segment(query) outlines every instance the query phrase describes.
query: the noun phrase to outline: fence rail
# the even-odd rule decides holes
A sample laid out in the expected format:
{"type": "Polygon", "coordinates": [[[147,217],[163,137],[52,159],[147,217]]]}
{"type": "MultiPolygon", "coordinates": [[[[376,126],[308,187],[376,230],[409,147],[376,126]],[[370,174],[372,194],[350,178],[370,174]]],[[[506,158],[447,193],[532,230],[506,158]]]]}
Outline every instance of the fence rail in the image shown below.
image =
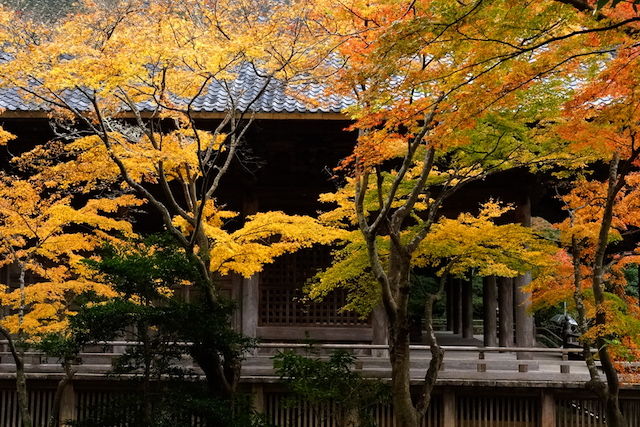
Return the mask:
{"type": "MultiPolygon", "coordinates": [[[[577,387],[590,379],[584,361],[570,359],[570,355],[580,354],[583,350],[576,348],[503,347],[461,346],[442,346],[446,356],[438,379],[442,384],[452,381],[465,381],[494,383],[551,384],[569,384],[577,387]]],[[[316,344],[264,342],[258,344],[257,348],[248,353],[242,367],[242,380],[248,382],[280,382],[274,370],[272,357],[277,351],[291,350],[323,357],[336,349],[354,353],[357,359],[355,367],[368,376],[389,379],[391,370],[387,345],[331,343],[316,344]]],[[[109,341],[88,347],[80,353],[76,369],[80,377],[99,379],[109,373],[115,361],[127,348],[142,343],[127,341],[109,341]]],[[[58,361],[38,352],[25,352],[26,372],[33,377],[58,377],[63,373],[58,361]]],[[[411,345],[412,378],[416,383],[422,380],[430,358],[428,345],[411,345]]],[[[0,340],[0,379],[14,376],[14,366],[12,356],[0,340]]],[[[180,365],[197,373],[201,371],[189,357],[180,360],[180,365]]],[[[627,367],[636,369],[640,367],[640,363],[626,362],[627,367]]],[[[175,346],[189,346],[184,342],[174,342],[175,346]]]]}

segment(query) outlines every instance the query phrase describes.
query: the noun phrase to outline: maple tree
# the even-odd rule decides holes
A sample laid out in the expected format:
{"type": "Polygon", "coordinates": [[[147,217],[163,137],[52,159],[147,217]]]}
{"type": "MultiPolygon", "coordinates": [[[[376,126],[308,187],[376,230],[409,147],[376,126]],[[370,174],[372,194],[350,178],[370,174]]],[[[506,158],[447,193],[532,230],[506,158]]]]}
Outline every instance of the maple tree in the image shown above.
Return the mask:
{"type": "MultiPolygon", "coordinates": [[[[204,280],[203,295],[211,305],[220,299],[217,284],[221,275],[234,274],[250,277],[279,255],[318,243],[330,243],[340,235],[311,218],[275,212],[258,213],[245,217],[230,210],[217,197],[222,181],[242,150],[246,133],[254,120],[254,106],[274,84],[285,84],[316,67],[325,55],[324,39],[309,30],[311,23],[304,20],[312,7],[305,2],[275,3],[266,8],[259,2],[189,0],[184,2],[134,0],[102,3],[88,0],[80,3],[74,12],[51,24],[40,23],[6,9],[1,14],[0,36],[7,60],[0,65],[3,85],[18,88],[25,101],[48,111],[60,137],[19,156],[16,165],[36,169],[36,177],[47,187],[79,192],[120,191],[137,197],[159,216],[164,227],[188,253],[194,254],[204,280]],[[220,118],[211,128],[198,121],[198,114],[207,111],[202,97],[217,92],[220,118]],[[235,82],[243,72],[256,77],[257,87],[238,89],[235,82]]],[[[223,375],[221,383],[226,394],[234,393],[240,373],[240,359],[230,356],[222,359],[212,354],[200,354],[195,358],[209,379],[223,375]]]]}
{"type": "MultiPolygon", "coordinates": [[[[546,275],[552,248],[538,252],[539,258],[525,256],[514,266],[489,249],[514,243],[518,255],[527,253],[527,248],[540,247],[537,239],[517,226],[507,232],[489,221],[497,211],[487,205],[478,217],[463,215],[456,220],[441,219],[441,209],[448,199],[466,185],[495,173],[519,167],[540,168],[560,162],[579,166],[588,160],[568,149],[568,144],[543,132],[548,119],[556,116],[559,105],[570,97],[572,79],[597,66],[616,50],[624,31],[616,31],[635,25],[637,16],[602,17],[576,11],[576,6],[554,1],[527,3],[504,1],[451,2],[445,1],[356,1],[329,3],[323,13],[331,17],[324,23],[327,32],[343,36],[339,51],[342,62],[331,90],[354,98],[354,105],[347,110],[359,138],[352,155],[340,167],[347,176],[347,185],[335,194],[322,196],[324,201],[338,203],[338,208],[323,216],[324,220],[341,222],[352,233],[344,249],[337,252],[336,263],[309,288],[312,297],[338,285],[352,288],[352,304],[375,304],[379,297],[386,315],[392,374],[393,403],[397,425],[418,426],[428,407],[443,356],[428,321],[431,361],[418,397],[411,396],[409,376],[410,358],[407,307],[411,284],[411,269],[422,263],[439,268],[441,277],[464,274],[471,266],[488,274],[514,276],[528,271],[546,275]],[[476,255],[465,262],[457,251],[466,248],[476,255]],[[501,240],[502,233],[515,233],[509,243],[501,240]]],[[[427,319],[432,302],[438,296],[433,293],[427,305],[427,319]]]]}
{"type": "Polygon", "coordinates": [[[64,332],[68,325],[69,318],[74,312],[72,305],[78,295],[90,291],[103,296],[115,295],[110,287],[84,279],[80,259],[91,251],[112,233],[123,235],[132,234],[132,228],[129,222],[111,218],[109,214],[117,213],[120,208],[138,205],[139,201],[130,196],[108,199],[96,199],[88,201],[81,209],[73,208],[71,197],[45,191],[41,183],[3,174],[0,178],[0,266],[14,269],[18,276],[18,288],[12,288],[8,284],[0,284],[0,301],[6,311],[0,322],[0,332],[7,341],[16,367],[16,377],[21,417],[25,426],[32,426],[28,405],[28,399],[24,366],[24,350],[47,334],[64,332]]]}
{"type": "Polygon", "coordinates": [[[574,149],[588,152],[602,166],[594,166],[596,176],[581,174],[571,183],[570,191],[561,197],[569,217],[557,225],[560,243],[567,253],[556,284],[536,288],[536,297],[541,304],[551,304],[568,299],[577,314],[585,357],[591,378],[590,386],[605,404],[608,425],[627,426],[618,401],[621,380],[638,381],[625,373],[621,361],[638,359],[638,328],[640,324],[640,311],[635,300],[627,295],[628,284],[624,276],[624,267],[640,262],[638,243],[633,237],[640,225],[638,210],[640,206],[638,128],[639,85],[637,67],[637,44],[632,34],[621,40],[616,56],[602,67],[595,78],[582,83],[577,96],[569,103],[557,128],[558,134],[572,143],[574,149]],[[597,368],[591,350],[595,347],[604,372],[604,380],[597,368]],[[606,172],[599,177],[597,173],[599,168],[606,172]]]}

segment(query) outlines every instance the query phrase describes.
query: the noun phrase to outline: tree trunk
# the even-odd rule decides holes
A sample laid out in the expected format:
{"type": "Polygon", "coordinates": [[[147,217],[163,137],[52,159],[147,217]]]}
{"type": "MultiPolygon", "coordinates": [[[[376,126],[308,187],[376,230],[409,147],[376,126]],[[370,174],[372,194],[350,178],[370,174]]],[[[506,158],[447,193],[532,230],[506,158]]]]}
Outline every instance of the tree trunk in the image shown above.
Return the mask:
{"type": "MultiPolygon", "coordinates": [[[[24,348],[21,343],[16,345],[9,331],[0,326],[0,335],[4,336],[8,343],[10,351],[12,355],[16,369],[16,388],[20,415],[23,427],[32,427],[33,423],[29,409],[28,392],[24,367],[24,348]]],[[[26,305],[25,296],[25,271],[23,265],[16,261],[20,269],[19,279],[20,291],[20,296],[21,300],[18,314],[19,318],[19,338],[23,338],[22,326],[23,322],[25,305],[26,305]]]]}
{"type": "Polygon", "coordinates": [[[24,352],[21,348],[19,359],[15,359],[16,371],[16,380],[18,401],[23,427],[32,427],[33,425],[29,409],[28,396],[28,392],[26,382],[26,377],[24,369],[24,352]]]}
{"type": "Polygon", "coordinates": [[[20,415],[23,427],[32,427],[33,425],[29,409],[28,400],[28,392],[26,382],[26,376],[24,370],[24,350],[21,348],[18,349],[15,344],[12,337],[7,330],[0,326],[0,334],[4,336],[7,341],[11,353],[16,367],[16,386],[18,401],[20,415]]]}
{"type": "Polygon", "coordinates": [[[413,404],[410,387],[410,360],[409,337],[407,327],[398,329],[390,328],[390,353],[392,385],[392,398],[395,422],[396,427],[418,427],[418,415],[413,404]]]}
{"type": "MultiPolygon", "coordinates": [[[[24,369],[24,347],[20,342],[17,352],[13,351],[16,368],[16,380],[18,400],[23,427],[32,427],[33,423],[29,409],[28,392],[26,382],[26,377],[24,369]]],[[[19,263],[20,272],[19,277],[20,292],[19,323],[19,337],[21,341],[25,338],[22,328],[26,303],[25,290],[25,270],[23,265],[19,263]]],[[[9,344],[13,346],[11,339],[9,344]]]]}
{"type": "Polygon", "coordinates": [[[55,393],[52,407],[52,411],[49,417],[48,427],[58,427],[59,423],[60,414],[62,398],[64,391],[65,387],[70,383],[75,373],[72,369],[71,366],[72,361],[66,359],[63,363],[63,367],[65,371],[65,376],[58,382],[55,393]]]}
{"type": "Polygon", "coordinates": [[[618,375],[610,355],[604,339],[597,339],[598,349],[598,353],[600,357],[601,364],[607,380],[607,385],[606,392],[601,399],[604,401],[608,427],[627,427],[627,422],[620,409],[619,400],[619,391],[620,385],[618,375]]]}
{"type": "Polygon", "coordinates": [[[607,426],[610,427],[627,427],[628,425],[626,420],[620,410],[618,395],[612,395],[610,393],[606,400],[605,406],[607,426]]]}
{"type": "Polygon", "coordinates": [[[152,419],[152,413],[151,386],[152,352],[150,345],[149,329],[146,322],[139,322],[137,326],[140,332],[143,349],[144,368],[142,382],[143,419],[144,425],[151,425],[152,419]]]}
{"type": "MultiPolygon", "coordinates": [[[[596,310],[595,321],[596,326],[605,327],[607,323],[606,314],[604,310],[605,298],[604,280],[606,251],[609,243],[609,234],[613,220],[613,213],[616,197],[624,185],[625,173],[619,173],[618,167],[620,161],[618,153],[614,153],[609,169],[607,196],[599,232],[592,272],[592,288],[596,310]]],[[[609,426],[626,427],[627,423],[620,411],[618,398],[619,390],[619,378],[607,347],[608,343],[603,337],[597,337],[596,342],[602,367],[606,377],[608,387],[604,399],[609,426]]]]}
{"type": "Polygon", "coordinates": [[[358,408],[350,408],[343,411],[342,417],[341,421],[339,425],[342,427],[361,427],[361,423],[360,416],[358,408]]]}
{"type": "Polygon", "coordinates": [[[425,316],[427,333],[426,338],[430,348],[431,358],[427,371],[424,378],[424,383],[422,389],[422,393],[416,407],[418,415],[418,423],[421,424],[426,413],[431,403],[432,394],[435,387],[444,357],[444,352],[437,340],[433,326],[433,310],[435,302],[441,298],[447,281],[448,273],[448,268],[441,278],[439,288],[437,292],[428,296],[425,306],[425,316]]]}

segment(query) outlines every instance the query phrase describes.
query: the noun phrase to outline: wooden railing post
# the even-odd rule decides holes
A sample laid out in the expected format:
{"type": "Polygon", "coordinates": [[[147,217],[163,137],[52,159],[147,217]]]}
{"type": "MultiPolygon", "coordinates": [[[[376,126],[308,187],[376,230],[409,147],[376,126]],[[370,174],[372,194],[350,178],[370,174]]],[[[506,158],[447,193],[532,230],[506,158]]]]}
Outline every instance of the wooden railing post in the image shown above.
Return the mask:
{"type": "Polygon", "coordinates": [[[570,373],[570,365],[567,363],[564,362],[568,361],[568,354],[565,352],[563,352],[562,355],[562,361],[560,365],[560,372],[564,374],[566,373],[566,374],[570,373]]]}
{"type": "Polygon", "coordinates": [[[450,390],[445,390],[442,397],[442,427],[456,427],[457,422],[456,405],[456,397],[454,392],[450,390]]]}
{"type": "Polygon", "coordinates": [[[478,355],[479,362],[477,364],[477,372],[486,372],[486,362],[484,362],[485,356],[485,355],[484,351],[480,351],[478,355]]]}

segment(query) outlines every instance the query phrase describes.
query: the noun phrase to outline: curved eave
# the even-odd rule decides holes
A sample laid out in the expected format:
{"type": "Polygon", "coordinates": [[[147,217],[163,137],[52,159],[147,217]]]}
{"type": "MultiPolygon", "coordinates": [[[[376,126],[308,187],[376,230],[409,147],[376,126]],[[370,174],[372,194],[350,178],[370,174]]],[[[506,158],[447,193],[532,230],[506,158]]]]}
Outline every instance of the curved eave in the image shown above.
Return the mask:
{"type": "MultiPolygon", "coordinates": [[[[247,118],[251,116],[255,119],[260,120],[350,120],[345,114],[332,112],[259,112],[252,115],[246,114],[247,118]]],[[[0,115],[0,119],[46,119],[50,118],[50,112],[46,111],[24,110],[5,110],[0,115]]],[[[196,119],[222,119],[228,114],[224,112],[201,112],[192,112],[192,117],[196,119]]],[[[122,113],[121,118],[134,118],[133,113],[122,113]]],[[[148,114],[143,114],[143,116],[148,116],[148,114]]]]}

